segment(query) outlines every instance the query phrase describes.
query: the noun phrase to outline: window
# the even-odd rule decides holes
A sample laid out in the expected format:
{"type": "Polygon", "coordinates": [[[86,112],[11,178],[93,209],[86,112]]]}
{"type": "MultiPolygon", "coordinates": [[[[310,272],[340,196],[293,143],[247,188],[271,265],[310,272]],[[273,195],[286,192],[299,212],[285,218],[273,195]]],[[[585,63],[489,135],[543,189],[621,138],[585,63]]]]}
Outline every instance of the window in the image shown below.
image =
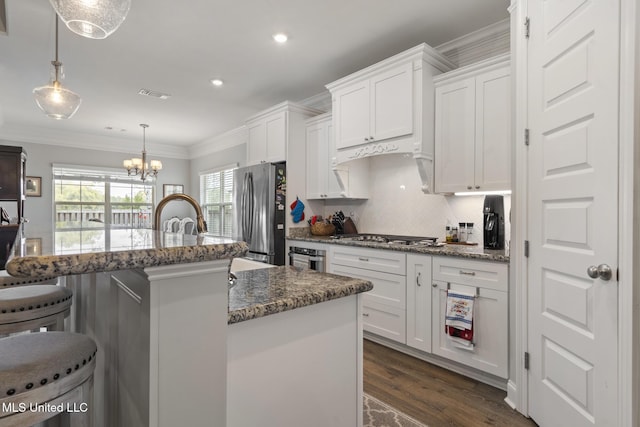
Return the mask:
{"type": "Polygon", "coordinates": [[[209,233],[213,235],[225,237],[232,237],[233,217],[233,170],[234,166],[229,166],[223,169],[215,171],[202,173],[200,176],[200,202],[207,224],[209,233]]]}
{"type": "Polygon", "coordinates": [[[154,191],[154,186],[116,170],[87,170],[77,167],[54,165],[54,206],[55,230],[69,230],[102,229],[109,225],[111,229],[118,228],[151,228],[152,222],[154,191]]]}

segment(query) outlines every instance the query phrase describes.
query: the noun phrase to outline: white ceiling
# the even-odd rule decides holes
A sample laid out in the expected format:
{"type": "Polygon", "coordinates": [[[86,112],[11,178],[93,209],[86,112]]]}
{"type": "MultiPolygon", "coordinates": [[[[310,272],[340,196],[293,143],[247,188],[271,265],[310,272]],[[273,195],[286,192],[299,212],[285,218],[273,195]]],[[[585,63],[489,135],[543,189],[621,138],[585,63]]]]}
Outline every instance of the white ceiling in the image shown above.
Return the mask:
{"type": "Polygon", "coordinates": [[[54,13],[48,0],[6,0],[8,35],[0,35],[0,139],[72,145],[130,146],[134,152],[142,145],[140,123],[148,123],[147,140],[150,148],[166,152],[168,148],[186,153],[189,147],[241,125],[247,117],[284,100],[298,101],[322,93],[328,83],[423,42],[435,46],[509,17],[507,0],[190,0],[186,2],[171,0],[134,0],[127,19],[115,33],[103,40],[91,40],[76,35],[60,25],[60,57],[65,69],[65,85],[82,96],[83,101],[77,114],[69,120],[55,121],[42,114],[33,100],[32,89],[48,82],[54,53],[54,13]],[[139,96],[137,92],[143,88],[169,93],[173,96],[167,100],[139,96]],[[282,30],[291,38],[285,45],[277,45],[270,36],[282,30]],[[226,81],[222,88],[213,88],[209,81],[216,76],[226,81]]]}

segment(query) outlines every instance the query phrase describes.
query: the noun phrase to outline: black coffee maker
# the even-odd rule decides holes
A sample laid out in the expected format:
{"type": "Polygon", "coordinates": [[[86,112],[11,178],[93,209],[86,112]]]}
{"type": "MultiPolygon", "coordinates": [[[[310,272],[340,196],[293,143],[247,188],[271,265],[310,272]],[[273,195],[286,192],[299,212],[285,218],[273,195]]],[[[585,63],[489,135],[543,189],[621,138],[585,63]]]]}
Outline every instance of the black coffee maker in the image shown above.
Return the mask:
{"type": "Polygon", "coordinates": [[[499,195],[486,195],[484,201],[483,213],[484,219],[483,229],[484,245],[484,249],[504,249],[505,240],[504,231],[505,222],[504,221],[504,203],[503,196],[499,195]]]}

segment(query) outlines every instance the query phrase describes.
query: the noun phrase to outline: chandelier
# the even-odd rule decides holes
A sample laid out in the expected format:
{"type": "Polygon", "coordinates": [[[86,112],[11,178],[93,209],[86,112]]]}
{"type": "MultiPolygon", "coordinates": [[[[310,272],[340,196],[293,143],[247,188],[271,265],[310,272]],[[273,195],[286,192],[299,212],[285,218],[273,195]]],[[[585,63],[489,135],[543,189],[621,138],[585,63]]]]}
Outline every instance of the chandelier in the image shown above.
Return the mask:
{"type": "Polygon", "coordinates": [[[104,39],[117,30],[125,19],[131,6],[131,0],[50,0],[50,2],[57,13],[68,28],[72,31],[84,37],[95,39],[104,39]]]}
{"type": "Polygon", "coordinates": [[[151,177],[156,177],[158,173],[162,168],[162,163],[158,160],[152,160],[147,164],[146,139],[146,129],[150,126],[146,124],[140,124],[143,130],[143,143],[142,158],[132,158],[123,161],[123,165],[127,170],[129,176],[133,176],[140,175],[141,179],[144,181],[151,177]]]}
{"type": "Polygon", "coordinates": [[[58,18],[56,14],[55,23],[55,60],[50,63],[53,65],[52,80],[48,85],[41,86],[33,89],[35,100],[38,106],[47,116],[58,120],[71,118],[77,111],[82,101],[80,96],[74,92],[62,86],[61,80],[65,77],[62,68],[62,64],[58,59],[58,18]]]}

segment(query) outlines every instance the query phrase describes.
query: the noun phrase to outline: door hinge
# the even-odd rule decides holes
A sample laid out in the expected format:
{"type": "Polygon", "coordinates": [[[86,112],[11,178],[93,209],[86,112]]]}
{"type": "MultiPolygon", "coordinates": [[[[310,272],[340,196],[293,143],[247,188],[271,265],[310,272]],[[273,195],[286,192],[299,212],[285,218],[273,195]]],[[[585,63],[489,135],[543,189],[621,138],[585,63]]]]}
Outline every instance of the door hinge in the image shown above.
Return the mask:
{"type": "Polygon", "coordinates": [[[527,370],[529,370],[529,354],[530,353],[526,352],[524,354],[524,368],[527,370]]]}
{"type": "Polygon", "coordinates": [[[527,127],[525,130],[524,128],[524,142],[526,146],[529,146],[530,140],[530,131],[527,127]]]}
{"type": "Polygon", "coordinates": [[[526,240],[524,242],[524,255],[525,257],[529,257],[529,242],[530,241],[526,240]]]}
{"type": "Polygon", "coordinates": [[[524,24],[525,26],[525,37],[528,39],[530,35],[530,18],[526,16],[524,24]]]}

